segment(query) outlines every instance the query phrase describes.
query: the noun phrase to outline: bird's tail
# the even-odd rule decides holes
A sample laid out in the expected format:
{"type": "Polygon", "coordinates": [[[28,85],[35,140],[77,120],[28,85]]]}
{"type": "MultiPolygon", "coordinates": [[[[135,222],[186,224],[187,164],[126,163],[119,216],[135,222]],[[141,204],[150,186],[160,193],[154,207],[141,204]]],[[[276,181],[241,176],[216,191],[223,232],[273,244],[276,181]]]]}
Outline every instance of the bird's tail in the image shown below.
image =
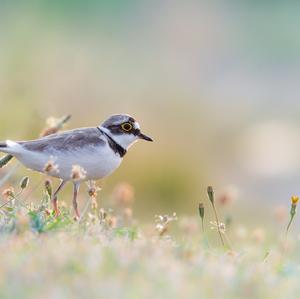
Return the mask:
{"type": "MultiPolygon", "coordinates": [[[[9,161],[13,158],[13,156],[9,154],[6,155],[2,157],[1,156],[0,163],[0,168],[1,168],[7,165],[9,161]]],[[[7,143],[5,142],[0,142],[0,151],[3,151],[1,150],[7,148],[7,143]]]]}
{"type": "Polygon", "coordinates": [[[0,142],[0,152],[8,153],[9,154],[13,154],[13,155],[20,152],[22,150],[22,146],[18,143],[10,140],[6,140],[5,142],[0,142]]]}

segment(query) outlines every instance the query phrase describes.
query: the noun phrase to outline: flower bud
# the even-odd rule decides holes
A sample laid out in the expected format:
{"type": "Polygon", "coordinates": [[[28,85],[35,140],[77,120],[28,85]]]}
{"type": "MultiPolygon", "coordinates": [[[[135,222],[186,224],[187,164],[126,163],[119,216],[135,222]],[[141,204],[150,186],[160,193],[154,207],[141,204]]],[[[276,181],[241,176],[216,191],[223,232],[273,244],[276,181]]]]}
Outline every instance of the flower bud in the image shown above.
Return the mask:
{"type": "Polygon", "coordinates": [[[6,155],[2,158],[0,160],[0,168],[1,168],[8,164],[8,163],[13,157],[14,156],[7,154],[9,155],[6,155]]]}
{"type": "Polygon", "coordinates": [[[45,188],[46,191],[50,198],[52,197],[52,187],[51,182],[50,180],[46,180],[44,184],[45,188]]]}
{"type": "Polygon", "coordinates": [[[208,186],[207,191],[208,197],[212,204],[214,204],[214,191],[212,186],[208,186]]]}
{"type": "Polygon", "coordinates": [[[204,207],[203,203],[199,203],[199,214],[202,220],[204,219],[204,210],[205,212],[204,207]]]}
{"type": "Polygon", "coordinates": [[[299,198],[298,196],[293,196],[292,195],[291,200],[292,205],[296,205],[295,206],[298,204],[299,198]]]}
{"type": "Polygon", "coordinates": [[[23,178],[22,179],[20,183],[20,188],[23,190],[28,186],[29,182],[29,177],[27,176],[23,178]]]}

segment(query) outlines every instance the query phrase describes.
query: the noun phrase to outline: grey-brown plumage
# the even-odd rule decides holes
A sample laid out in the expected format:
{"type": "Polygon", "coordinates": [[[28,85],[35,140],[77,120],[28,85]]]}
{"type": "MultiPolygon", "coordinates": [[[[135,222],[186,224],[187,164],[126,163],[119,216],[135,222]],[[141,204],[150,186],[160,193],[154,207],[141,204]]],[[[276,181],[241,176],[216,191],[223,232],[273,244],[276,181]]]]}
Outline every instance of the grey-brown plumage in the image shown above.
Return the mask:
{"type": "Polygon", "coordinates": [[[47,136],[36,140],[31,141],[17,142],[20,144],[26,149],[32,151],[40,152],[47,151],[47,152],[64,150],[65,151],[75,151],[83,147],[89,147],[104,146],[106,142],[104,138],[104,134],[100,132],[97,128],[81,128],[47,136]]]}

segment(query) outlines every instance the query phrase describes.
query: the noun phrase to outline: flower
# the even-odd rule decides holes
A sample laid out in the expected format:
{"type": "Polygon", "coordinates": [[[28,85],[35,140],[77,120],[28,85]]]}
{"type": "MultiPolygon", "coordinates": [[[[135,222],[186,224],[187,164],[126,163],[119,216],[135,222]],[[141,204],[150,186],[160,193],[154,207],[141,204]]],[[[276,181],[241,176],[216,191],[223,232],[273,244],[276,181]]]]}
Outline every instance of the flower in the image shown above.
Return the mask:
{"type": "Polygon", "coordinates": [[[14,188],[12,187],[10,187],[6,189],[2,192],[2,195],[6,198],[14,198],[15,196],[14,188]]]}
{"type": "Polygon", "coordinates": [[[87,182],[88,190],[88,194],[91,200],[91,208],[92,210],[96,210],[98,206],[97,199],[97,194],[100,190],[101,192],[101,188],[97,186],[95,181],[90,180],[90,181],[87,182]]]}
{"type": "Polygon", "coordinates": [[[86,177],[87,172],[79,165],[73,165],[72,167],[71,174],[71,178],[73,181],[77,181],[84,180],[86,177]]]}
{"type": "Polygon", "coordinates": [[[299,197],[297,196],[293,196],[292,195],[291,200],[292,205],[297,205],[298,201],[299,201],[299,197]]]}
{"type": "Polygon", "coordinates": [[[59,171],[59,169],[58,164],[55,164],[54,158],[51,156],[49,161],[44,165],[44,167],[43,171],[48,174],[51,173],[58,173],[59,171]]]}
{"type": "Polygon", "coordinates": [[[225,223],[220,222],[219,224],[215,221],[210,221],[211,226],[212,224],[211,228],[212,230],[217,229],[223,234],[225,234],[226,230],[226,227],[225,223]]]}
{"type": "Polygon", "coordinates": [[[95,198],[97,197],[97,193],[102,190],[101,189],[101,188],[97,186],[95,181],[88,181],[87,184],[88,188],[88,192],[89,196],[95,198]]]}
{"type": "Polygon", "coordinates": [[[171,222],[179,220],[178,219],[176,213],[173,213],[172,216],[166,215],[155,215],[155,220],[156,224],[155,227],[160,236],[162,236],[168,231],[168,227],[171,222]]]}
{"type": "Polygon", "coordinates": [[[43,137],[57,133],[64,125],[67,121],[68,122],[71,117],[71,115],[67,115],[60,119],[59,119],[52,117],[48,118],[46,122],[47,127],[45,128],[41,134],[41,137],[43,137]]]}

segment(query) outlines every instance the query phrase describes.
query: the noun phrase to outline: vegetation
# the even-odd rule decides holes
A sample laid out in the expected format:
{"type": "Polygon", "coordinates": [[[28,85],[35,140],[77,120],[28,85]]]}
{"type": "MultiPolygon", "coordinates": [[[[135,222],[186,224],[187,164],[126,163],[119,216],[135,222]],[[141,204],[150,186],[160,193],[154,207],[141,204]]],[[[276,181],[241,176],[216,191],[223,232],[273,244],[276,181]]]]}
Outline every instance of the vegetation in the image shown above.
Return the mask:
{"type": "MultiPolygon", "coordinates": [[[[113,209],[104,209],[100,207],[97,199],[98,187],[93,183],[88,184],[87,201],[80,220],[73,219],[71,209],[62,201],[60,205],[61,213],[60,217],[55,217],[51,205],[52,184],[48,178],[45,182],[43,194],[40,201],[34,204],[24,200],[27,189],[30,190],[28,177],[24,177],[17,188],[8,188],[3,191],[4,200],[0,212],[0,246],[2,250],[0,289],[0,298],[150,298],[296,298],[299,291],[299,266],[295,261],[299,255],[298,247],[293,239],[287,236],[296,212],[297,197],[291,197],[291,217],[285,237],[281,239],[279,231],[277,237],[267,240],[264,229],[256,229],[251,232],[242,227],[235,229],[231,227],[227,228],[223,222],[210,222],[212,230],[207,228],[203,204],[199,207],[200,218],[179,218],[175,215],[156,215],[152,224],[139,223],[133,217],[132,205],[133,199],[133,188],[127,184],[119,185],[112,196],[113,209]],[[217,242],[214,236],[219,236],[222,242],[217,242]],[[233,246],[227,234],[233,239],[233,246]]],[[[208,193],[210,200],[213,190],[209,186],[208,193]]]]}
{"type": "MultiPolygon", "coordinates": [[[[47,174],[47,168],[55,166],[48,164],[45,168],[45,178],[41,181],[43,192],[38,201],[31,202],[30,199],[36,187],[31,187],[30,177],[24,177],[17,186],[9,186],[2,191],[3,201],[0,207],[0,247],[2,251],[0,285],[0,298],[187,298],[296,298],[300,289],[298,281],[299,267],[297,262],[299,245],[289,235],[296,212],[299,199],[296,195],[291,198],[290,218],[285,231],[282,223],[282,231],[269,233],[262,228],[257,228],[251,231],[243,226],[234,227],[229,220],[222,222],[218,209],[222,209],[231,204],[233,195],[228,194],[218,197],[211,186],[207,188],[207,199],[198,205],[199,217],[178,217],[175,212],[171,215],[155,215],[153,223],[139,223],[133,216],[134,189],[129,183],[118,184],[110,198],[111,207],[103,208],[98,198],[100,189],[95,182],[88,182],[87,186],[86,199],[80,219],[73,218],[70,206],[60,201],[60,216],[56,218],[50,201],[53,193],[52,181],[47,174]],[[210,205],[214,221],[209,221],[207,214],[210,205]]],[[[53,121],[43,134],[57,132],[69,118],[53,121]]],[[[285,211],[277,211],[278,224],[285,220],[285,211]]],[[[9,172],[0,183],[4,185],[13,173],[9,172]]],[[[2,167],[11,159],[5,157],[2,160],[2,167]]]]}

